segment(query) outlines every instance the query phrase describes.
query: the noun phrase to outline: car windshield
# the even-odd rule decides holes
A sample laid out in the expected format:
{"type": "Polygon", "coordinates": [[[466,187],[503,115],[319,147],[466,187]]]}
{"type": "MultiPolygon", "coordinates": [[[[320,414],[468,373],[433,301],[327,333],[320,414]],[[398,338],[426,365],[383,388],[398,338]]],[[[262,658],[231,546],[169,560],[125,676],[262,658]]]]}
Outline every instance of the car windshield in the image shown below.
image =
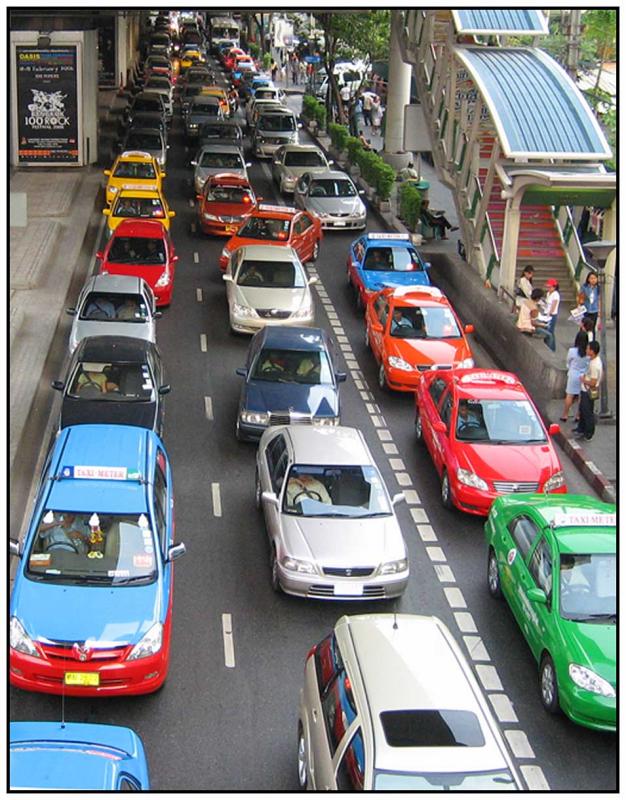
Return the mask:
{"type": "Polygon", "coordinates": [[[312,181],[309,193],[311,197],[323,198],[342,197],[352,197],[356,196],[357,192],[351,181],[343,179],[324,179],[312,181]]]}
{"type": "Polygon", "coordinates": [[[363,267],[364,270],[380,271],[396,271],[400,272],[423,271],[423,267],[417,253],[414,248],[406,247],[383,246],[381,247],[369,247],[365,256],[363,267]]]}
{"type": "Polygon", "coordinates": [[[383,771],[375,771],[374,790],[381,791],[479,791],[483,790],[498,791],[517,790],[513,776],[508,769],[502,770],[470,773],[464,772],[442,772],[406,773],[383,771]]]}
{"type": "Polygon", "coordinates": [[[448,308],[434,307],[423,307],[411,306],[407,307],[395,305],[392,312],[389,329],[390,335],[396,338],[415,339],[438,339],[459,338],[461,334],[452,313],[448,308]]]}
{"type": "Polygon", "coordinates": [[[145,86],[146,90],[165,90],[168,94],[171,89],[171,85],[168,79],[164,77],[150,77],[145,86]]]}
{"type": "Polygon", "coordinates": [[[121,178],[152,179],[156,178],[154,167],[152,162],[140,162],[123,161],[118,164],[112,177],[121,178]]]}
{"type": "Polygon", "coordinates": [[[151,582],[156,576],[155,540],[149,519],[143,514],[107,514],[94,511],[76,513],[48,508],[43,514],[28,556],[27,575],[32,578],[57,583],[111,585],[145,583],[151,582]]]}
{"type": "Polygon", "coordinates": [[[302,167],[326,167],[326,163],[324,158],[321,153],[314,151],[286,151],[284,162],[285,166],[302,167]]]}
{"type": "Polygon", "coordinates": [[[248,238],[263,240],[281,240],[286,241],[289,237],[289,230],[291,221],[288,219],[274,219],[259,217],[250,217],[240,230],[237,236],[248,238]]]}
{"type": "Polygon", "coordinates": [[[147,364],[138,362],[134,363],[121,363],[79,362],[69,383],[68,396],[77,399],[84,399],[100,401],[127,402],[146,402],[155,400],[154,388],[147,364]]]}
{"type": "Polygon", "coordinates": [[[190,114],[193,115],[218,116],[220,110],[219,101],[215,103],[205,100],[194,100],[190,107],[190,114]]]}
{"type": "Polygon", "coordinates": [[[116,202],[112,214],[113,217],[136,218],[165,218],[163,206],[159,197],[136,197],[120,196],[116,202]]]}
{"type": "Polygon", "coordinates": [[[565,619],[595,623],[616,623],[616,555],[608,553],[598,554],[560,554],[560,615],[565,619]]]}
{"type": "Polygon", "coordinates": [[[254,95],[255,99],[272,99],[277,96],[277,92],[273,89],[263,89],[261,88],[256,91],[254,95]]]}
{"type": "Polygon", "coordinates": [[[476,441],[492,444],[511,444],[544,443],[546,439],[543,427],[531,404],[526,400],[482,400],[468,399],[459,401],[456,425],[456,439],[462,441],[476,441]]]}
{"type": "Polygon", "coordinates": [[[225,153],[203,152],[198,162],[198,166],[205,168],[234,169],[243,169],[244,165],[243,161],[239,153],[225,153]]]}
{"type": "Polygon", "coordinates": [[[289,514],[310,517],[332,517],[363,518],[375,516],[388,515],[392,514],[378,470],[372,466],[315,466],[295,465],[290,469],[283,500],[283,510],[289,514]]]}
{"type": "Polygon", "coordinates": [[[200,130],[200,137],[207,139],[228,139],[237,140],[241,138],[240,131],[237,126],[222,126],[212,125],[204,125],[200,130]]]}
{"type": "Polygon", "coordinates": [[[146,61],[146,67],[163,67],[171,68],[171,64],[169,60],[164,56],[150,56],[146,61]]]}
{"type": "Polygon", "coordinates": [[[107,293],[101,292],[90,292],[86,298],[80,313],[80,320],[120,322],[119,321],[141,323],[148,319],[148,311],[143,296],[139,294],[107,293]]]}
{"type": "Polygon", "coordinates": [[[108,255],[108,261],[121,264],[156,265],[165,264],[166,258],[165,244],[162,239],[153,238],[116,236],[112,241],[108,255]]]}
{"type": "Polygon", "coordinates": [[[156,133],[134,133],[130,132],[126,139],[125,144],[128,149],[141,149],[150,151],[161,150],[163,145],[161,137],[156,133]]]}
{"type": "Polygon", "coordinates": [[[237,285],[241,286],[261,288],[304,288],[306,283],[303,271],[296,263],[284,261],[271,261],[246,259],[241,264],[237,273],[236,280],[237,285]]]}
{"type": "Polygon", "coordinates": [[[162,107],[161,102],[155,98],[137,98],[133,105],[133,112],[162,112],[162,107]]]}
{"type": "Polygon", "coordinates": [[[333,384],[333,379],[328,357],[325,352],[314,350],[286,350],[270,348],[265,348],[260,353],[256,360],[252,373],[252,379],[275,382],[310,384],[333,384]]]}
{"type": "Polygon", "coordinates": [[[293,116],[286,114],[267,114],[261,116],[258,123],[259,130],[274,132],[290,132],[296,130],[296,123],[293,116]]]}
{"type": "Polygon", "coordinates": [[[250,190],[241,186],[221,186],[215,185],[213,186],[207,185],[205,189],[205,201],[210,202],[241,204],[245,204],[252,207],[252,195],[250,190]]]}

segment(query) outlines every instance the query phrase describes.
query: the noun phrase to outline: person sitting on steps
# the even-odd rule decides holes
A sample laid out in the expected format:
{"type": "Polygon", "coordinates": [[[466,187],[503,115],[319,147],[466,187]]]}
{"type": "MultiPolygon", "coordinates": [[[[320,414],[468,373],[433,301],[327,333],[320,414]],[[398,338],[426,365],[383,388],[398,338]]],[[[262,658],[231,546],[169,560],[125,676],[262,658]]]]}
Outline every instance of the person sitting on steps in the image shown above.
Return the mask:
{"type": "Polygon", "coordinates": [[[447,239],[446,230],[455,231],[459,229],[458,226],[452,226],[445,216],[443,212],[435,214],[429,210],[429,200],[424,199],[421,206],[420,217],[421,221],[432,228],[437,233],[438,233],[441,239],[447,239]]]}

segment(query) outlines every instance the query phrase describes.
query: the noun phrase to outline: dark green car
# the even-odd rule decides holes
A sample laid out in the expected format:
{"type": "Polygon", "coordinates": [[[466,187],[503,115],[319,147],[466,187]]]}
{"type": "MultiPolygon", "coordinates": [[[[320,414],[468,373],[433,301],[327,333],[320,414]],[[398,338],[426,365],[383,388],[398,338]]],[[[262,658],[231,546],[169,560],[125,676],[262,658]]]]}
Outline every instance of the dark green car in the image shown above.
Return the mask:
{"type": "Polygon", "coordinates": [[[505,597],[539,665],[541,699],[545,709],[554,714],[561,708],[574,722],[590,728],[609,731],[616,731],[616,507],[582,495],[504,495],[493,502],[485,527],[488,553],[487,583],[492,597],[505,597]]]}

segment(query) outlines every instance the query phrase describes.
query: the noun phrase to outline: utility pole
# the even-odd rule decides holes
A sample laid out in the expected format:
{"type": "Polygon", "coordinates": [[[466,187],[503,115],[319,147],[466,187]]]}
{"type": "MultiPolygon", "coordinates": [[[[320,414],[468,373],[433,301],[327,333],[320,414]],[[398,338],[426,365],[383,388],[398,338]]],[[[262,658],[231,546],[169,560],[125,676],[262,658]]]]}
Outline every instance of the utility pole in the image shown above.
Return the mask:
{"type": "Polygon", "coordinates": [[[569,10],[560,12],[565,16],[563,27],[563,32],[567,40],[566,61],[565,67],[566,71],[572,80],[576,81],[580,58],[581,22],[582,9],[571,9],[569,10]]]}

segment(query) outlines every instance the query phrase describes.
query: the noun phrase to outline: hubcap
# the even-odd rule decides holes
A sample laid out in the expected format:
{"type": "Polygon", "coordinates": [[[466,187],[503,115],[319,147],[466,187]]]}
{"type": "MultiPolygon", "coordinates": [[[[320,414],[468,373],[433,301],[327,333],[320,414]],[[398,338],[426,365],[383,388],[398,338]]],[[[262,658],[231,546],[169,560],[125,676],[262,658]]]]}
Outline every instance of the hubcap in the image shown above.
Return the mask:
{"type": "Polygon", "coordinates": [[[420,414],[416,414],[415,423],[415,432],[417,440],[421,439],[422,435],[422,427],[421,416],[420,414]]]}
{"type": "Polygon", "coordinates": [[[554,674],[552,666],[550,662],[545,662],[542,674],[542,693],[546,706],[551,706],[554,701],[554,674]]]}
{"type": "Polygon", "coordinates": [[[448,502],[449,488],[449,484],[447,474],[444,474],[442,479],[441,492],[444,502],[448,502]]]}
{"type": "Polygon", "coordinates": [[[319,252],[319,246],[318,242],[315,242],[312,256],[313,260],[316,260],[319,252]]]}
{"type": "Polygon", "coordinates": [[[489,584],[492,592],[496,592],[498,588],[498,574],[497,563],[494,555],[490,555],[488,574],[489,584]]]}
{"type": "Polygon", "coordinates": [[[386,381],[384,369],[384,367],[381,363],[379,370],[379,385],[382,390],[386,387],[386,381]]]}
{"type": "Polygon", "coordinates": [[[298,747],[298,774],[300,786],[303,787],[306,785],[306,764],[305,745],[302,732],[299,736],[298,747]]]}

